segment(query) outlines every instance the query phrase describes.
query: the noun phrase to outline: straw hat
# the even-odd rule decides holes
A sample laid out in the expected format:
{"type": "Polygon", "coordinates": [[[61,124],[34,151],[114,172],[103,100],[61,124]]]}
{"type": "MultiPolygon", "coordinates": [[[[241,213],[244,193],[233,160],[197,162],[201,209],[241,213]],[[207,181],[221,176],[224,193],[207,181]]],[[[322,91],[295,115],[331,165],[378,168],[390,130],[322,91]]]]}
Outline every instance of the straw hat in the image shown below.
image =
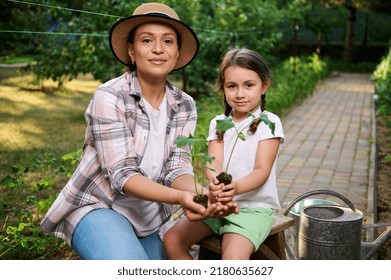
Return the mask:
{"type": "Polygon", "coordinates": [[[183,68],[191,62],[197,54],[199,47],[199,42],[197,37],[193,30],[187,25],[180,21],[179,17],[173,9],[163,4],[151,2],[149,3],[143,4],[136,8],[132,16],[127,17],[120,20],[113,25],[111,29],[109,38],[111,50],[117,59],[122,63],[128,66],[131,66],[131,60],[128,54],[127,47],[127,43],[129,32],[136,27],[142,24],[150,22],[160,22],[167,23],[174,27],[180,35],[181,39],[181,45],[179,51],[179,56],[174,71],[183,68]]]}

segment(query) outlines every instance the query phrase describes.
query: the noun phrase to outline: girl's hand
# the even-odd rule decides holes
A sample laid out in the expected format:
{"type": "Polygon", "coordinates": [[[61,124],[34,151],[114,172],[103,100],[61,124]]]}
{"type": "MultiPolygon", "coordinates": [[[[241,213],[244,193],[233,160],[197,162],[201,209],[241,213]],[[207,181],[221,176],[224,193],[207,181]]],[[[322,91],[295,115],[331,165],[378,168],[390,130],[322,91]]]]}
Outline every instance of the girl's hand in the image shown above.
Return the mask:
{"type": "Polygon", "coordinates": [[[239,209],[237,203],[233,202],[230,202],[223,204],[219,202],[216,203],[217,206],[210,216],[211,218],[215,218],[217,219],[222,218],[231,214],[237,214],[239,213],[239,209]]]}
{"type": "Polygon", "coordinates": [[[213,177],[211,182],[210,180],[208,187],[209,185],[209,191],[212,196],[213,196],[216,201],[218,201],[219,195],[222,191],[223,193],[222,186],[223,188],[224,184],[219,184],[219,182],[217,178],[213,177]]]}
{"type": "Polygon", "coordinates": [[[236,193],[236,186],[235,182],[230,183],[232,184],[227,185],[223,185],[221,189],[222,191],[218,194],[217,201],[222,203],[225,204],[232,201],[236,193]]]}

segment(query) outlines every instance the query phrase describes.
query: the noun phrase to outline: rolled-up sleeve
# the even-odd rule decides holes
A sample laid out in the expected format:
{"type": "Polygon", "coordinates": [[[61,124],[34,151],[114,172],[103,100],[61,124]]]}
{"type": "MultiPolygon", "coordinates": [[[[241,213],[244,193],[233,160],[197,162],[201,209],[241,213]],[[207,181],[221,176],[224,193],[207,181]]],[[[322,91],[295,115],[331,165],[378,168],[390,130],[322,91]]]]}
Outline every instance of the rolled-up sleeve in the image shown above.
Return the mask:
{"type": "Polygon", "coordinates": [[[197,113],[194,101],[191,99],[184,106],[183,111],[177,114],[177,125],[179,129],[179,133],[175,135],[172,145],[172,151],[166,165],[166,175],[163,179],[163,184],[169,186],[178,177],[182,175],[188,174],[193,175],[193,171],[192,160],[190,156],[186,153],[184,153],[184,150],[190,151],[188,147],[179,148],[175,146],[175,141],[178,136],[185,136],[194,135],[197,119],[197,113]]]}
{"type": "Polygon", "coordinates": [[[124,99],[112,89],[108,88],[102,88],[96,92],[86,112],[86,117],[91,135],[91,139],[95,147],[104,176],[109,180],[112,188],[116,193],[123,194],[123,184],[132,176],[141,173],[137,163],[137,155],[134,148],[134,144],[132,132],[128,126],[127,120],[125,114],[126,111],[124,99]]]}

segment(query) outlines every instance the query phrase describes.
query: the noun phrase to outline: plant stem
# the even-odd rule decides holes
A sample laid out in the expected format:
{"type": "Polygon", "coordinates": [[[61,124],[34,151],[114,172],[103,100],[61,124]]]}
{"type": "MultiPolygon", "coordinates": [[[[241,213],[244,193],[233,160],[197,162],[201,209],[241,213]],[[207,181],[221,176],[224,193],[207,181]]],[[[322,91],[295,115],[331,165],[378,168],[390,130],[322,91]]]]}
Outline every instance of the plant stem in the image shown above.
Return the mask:
{"type": "Polygon", "coordinates": [[[197,184],[197,180],[195,174],[194,174],[193,178],[194,176],[194,185],[197,196],[199,194],[198,191],[197,184]]]}
{"type": "MultiPolygon", "coordinates": [[[[242,134],[243,131],[247,128],[253,123],[260,118],[253,118],[253,120],[251,122],[238,132],[238,131],[235,125],[234,127],[236,131],[237,135],[237,136],[235,140],[234,144],[231,150],[229,158],[227,164],[225,172],[226,174],[228,171],[228,169],[234,149],[237,143],[237,142],[242,134]]],[[[253,116],[252,114],[251,116],[253,116]]]]}
{"type": "MultiPolygon", "coordinates": [[[[202,174],[205,174],[206,172],[206,164],[207,164],[205,160],[202,165],[202,174]]],[[[204,182],[201,182],[201,195],[203,195],[203,189],[204,191],[203,186],[204,188],[204,182]]]]}
{"type": "Polygon", "coordinates": [[[194,152],[192,145],[189,145],[190,153],[192,160],[194,177],[193,175],[194,185],[194,187],[197,195],[199,195],[198,189],[197,186],[197,180],[195,172],[195,160],[196,162],[194,152]]]}
{"type": "Polygon", "coordinates": [[[228,168],[231,160],[231,158],[233,154],[234,149],[239,138],[239,134],[247,127],[249,126],[249,125],[245,127],[242,131],[238,133],[237,128],[236,130],[236,125],[235,127],[236,133],[237,131],[237,136],[235,140],[234,144],[231,150],[229,158],[227,164],[225,172],[226,173],[228,172],[228,168]]]}

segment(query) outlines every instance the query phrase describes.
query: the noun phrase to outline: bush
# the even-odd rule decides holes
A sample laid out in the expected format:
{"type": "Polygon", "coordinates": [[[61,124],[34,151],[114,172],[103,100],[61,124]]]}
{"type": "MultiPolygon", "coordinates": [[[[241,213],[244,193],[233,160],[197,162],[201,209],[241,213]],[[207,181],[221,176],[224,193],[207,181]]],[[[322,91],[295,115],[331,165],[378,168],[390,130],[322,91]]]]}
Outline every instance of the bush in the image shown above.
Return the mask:
{"type": "MultiPolygon", "coordinates": [[[[12,166],[10,174],[4,177],[0,182],[12,196],[10,204],[2,204],[0,210],[0,217],[6,217],[1,230],[0,241],[0,259],[53,259],[63,247],[67,246],[65,242],[58,238],[46,235],[43,233],[39,225],[41,220],[52,204],[57,195],[54,189],[56,173],[62,172],[67,175],[70,173],[69,169],[62,166],[58,167],[58,160],[50,153],[46,153],[43,159],[34,159],[32,165],[34,169],[41,171],[42,177],[39,181],[33,184],[34,188],[33,192],[26,196],[24,192],[26,188],[25,180],[31,168],[25,167],[12,166]]],[[[63,159],[70,160],[75,164],[71,155],[65,155],[63,159]]],[[[78,150],[75,155],[81,155],[78,150]]]]}
{"type": "Polygon", "coordinates": [[[375,95],[376,107],[376,113],[382,115],[387,115],[391,114],[391,47],[386,58],[385,56],[372,74],[372,78],[375,82],[375,87],[376,91],[375,95]]]}

